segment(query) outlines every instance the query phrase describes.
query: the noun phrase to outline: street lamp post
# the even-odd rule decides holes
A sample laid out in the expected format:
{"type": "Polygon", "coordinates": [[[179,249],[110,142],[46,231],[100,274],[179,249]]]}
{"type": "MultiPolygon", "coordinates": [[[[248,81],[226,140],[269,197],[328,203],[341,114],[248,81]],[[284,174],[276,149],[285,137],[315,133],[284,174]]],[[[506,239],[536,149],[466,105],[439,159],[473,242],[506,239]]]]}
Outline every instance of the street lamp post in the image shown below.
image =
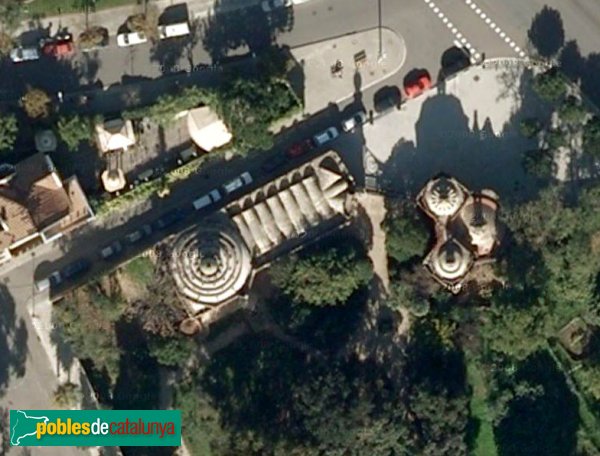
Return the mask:
{"type": "Polygon", "coordinates": [[[379,63],[383,61],[386,57],[383,49],[382,28],[382,6],[381,4],[382,0],[377,0],[378,2],[378,26],[379,44],[378,57],[377,59],[379,63]]]}

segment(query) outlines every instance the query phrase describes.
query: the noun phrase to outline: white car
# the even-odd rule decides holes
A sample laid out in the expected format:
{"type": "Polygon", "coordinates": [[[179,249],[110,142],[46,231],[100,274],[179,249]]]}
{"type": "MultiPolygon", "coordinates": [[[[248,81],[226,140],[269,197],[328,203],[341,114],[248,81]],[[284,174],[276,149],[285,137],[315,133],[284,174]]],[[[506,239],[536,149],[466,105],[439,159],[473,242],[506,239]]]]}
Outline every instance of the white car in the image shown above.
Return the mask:
{"type": "Polygon", "coordinates": [[[292,6],[293,2],[292,0],[264,0],[261,4],[262,10],[267,13],[280,8],[286,8],[292,6]]]}
{"type": "Polygon", "coordinates": [[[194,209],[197,210],[207,207],[215,203],[221,199],[221,195],[218,189],[214,189],[207,194],[197,199],[193,203],[194,209]]]}
{"type": "Polygon", "coordinates": [[[249,185],[253,181],[252,177],[249,172],[245,172],[236,178],[226,183],[223,187],[226,193],[229,194],[237,190],[245,185],[249,185]]]}
{"type": "Polygon", "coordinates": [[[62,281],[62,277],[59,271],[55,271],[46,278],[36,282],[36,289],[38,292],[42,292],[48,289],[52,286],[58,286],[62,281]]]}
{"type": "Polygon", "coordinates": [[[117,45],[120,47],[126,47],[130,46],[144,43],[149,41],[143,32],[130,32],[128,33],[122,33],[117,35],[117,45]]]}
{"type": "Polygon", "coordinates": [[[181,23],[172,24],[166,25],[161,25],[158,27],[160,39],[164,39],[176,37],[185,36],[190,34],[190,30],[189,25],[186,21],[181,23]]]}
{"type": "Polygon", "coordinates": [[[317,134],[313,137],[313,141],[316,147],[319,147],[333,140],[339,136],[339,133],[336,127],[330,127],[329,128],[317,134]]]}
{"type": "Polygon", "coordinates": [[[361,110],[356,113],[350,117],[342,121],[342,131],[347,132],[354,130],[356,127],[366,122],[367,116],[365,112],[361,110]]]}
{"type": "Polygon", "coordinates": [[[34,47],[22,48],[24,47],[19,47],[11,50],[10,55],[11,60],[15,63],[20,63],[20,62],[37,60],[41,57],[38,49],[34,47]]]}

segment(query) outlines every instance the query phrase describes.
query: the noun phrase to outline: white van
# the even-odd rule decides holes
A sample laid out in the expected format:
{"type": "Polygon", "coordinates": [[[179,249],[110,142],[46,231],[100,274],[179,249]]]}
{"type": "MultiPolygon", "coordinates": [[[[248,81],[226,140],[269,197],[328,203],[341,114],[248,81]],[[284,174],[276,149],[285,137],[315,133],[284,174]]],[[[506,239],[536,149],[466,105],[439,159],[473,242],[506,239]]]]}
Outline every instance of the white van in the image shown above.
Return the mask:
{"type": "Polygon", "coordinates": [[[215,203],[221,199],[221,193],[216,189],[214,189],[207,194],[195,200],[193,204],[195,210],[199,210],[208,206],[215,203]]]}
{"type": "Polygon", "coordinates": [[[143,32],[128,32],[122,33],[117,35],[117,45],[120,47],[127,47],[147,42],[148,40],[143,32]]]}
{"type": "Polygon", "coordinates": [[[166,39],[176,37],[185,36],[190,34],[190,30],[189,25],[186,21],[181,23],[171,24],[165,25],[161,25],[158,27],[160,39],[166,39]]]}

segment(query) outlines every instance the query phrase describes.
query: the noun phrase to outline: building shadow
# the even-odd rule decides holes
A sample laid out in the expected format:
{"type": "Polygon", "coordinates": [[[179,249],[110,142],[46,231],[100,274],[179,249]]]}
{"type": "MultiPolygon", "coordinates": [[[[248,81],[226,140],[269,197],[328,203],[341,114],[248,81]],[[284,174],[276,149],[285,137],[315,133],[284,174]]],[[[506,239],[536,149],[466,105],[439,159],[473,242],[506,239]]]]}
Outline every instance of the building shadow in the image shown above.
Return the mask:
{"type": "Polygon", "coordinates": [[[523,154],[526,150],[538,147],[536,141],[523,137],[518,130],[522,119],[529,117],[545,118],[547,114],[532,91],[530,81],[532,76],[528,70],[518,75],[518,97],[522,100],[519,108],[505,125],[492,125],[490,118],[484,117],[477,111],[470,114],[471,121],[464,111],[460,100],[453,95],[439,94],[428,99],[422,105],[420,114],[415,126],[415,141],[401,137],[393,147],[391,156],[385,164],[382,177],[384,188],[392,194],[413,197],[431,177],[441,172],[454,176],[471,188],[492,188],[507,199],[530,199],[539,191],[539,184],[534,176],[528,175],[522,165],[523,154]]]}
{"type": "Polygon", "coordinates": [[[25,322],[22,318],[18,318],[16,312],[16,304],[5,284],[1,284],[0,287],[0,389],[0,398],[4,395],[12,377],[22,378],[25,374],[25,366],[28,350],[27,346],[28,338],[28,333],[25,322]]]}

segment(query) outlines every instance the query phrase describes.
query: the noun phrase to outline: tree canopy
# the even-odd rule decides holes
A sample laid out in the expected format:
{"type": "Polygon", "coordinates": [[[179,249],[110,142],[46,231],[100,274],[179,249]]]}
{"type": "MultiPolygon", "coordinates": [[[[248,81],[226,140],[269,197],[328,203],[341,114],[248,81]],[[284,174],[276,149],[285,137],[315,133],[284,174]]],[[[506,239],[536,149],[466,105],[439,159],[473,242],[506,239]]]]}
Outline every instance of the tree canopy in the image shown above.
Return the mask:
{"type": "Polygon", "coordinates": [[[330,242],[321,243],[300,253],[286,257],[278,262],[271,270],[272,281],[295,301],[311,304],[318,306],[344,304],[353,293],[368,283],[373,275],[372,266],[364,251],[354,243],[340,240],[330,242]]]}

